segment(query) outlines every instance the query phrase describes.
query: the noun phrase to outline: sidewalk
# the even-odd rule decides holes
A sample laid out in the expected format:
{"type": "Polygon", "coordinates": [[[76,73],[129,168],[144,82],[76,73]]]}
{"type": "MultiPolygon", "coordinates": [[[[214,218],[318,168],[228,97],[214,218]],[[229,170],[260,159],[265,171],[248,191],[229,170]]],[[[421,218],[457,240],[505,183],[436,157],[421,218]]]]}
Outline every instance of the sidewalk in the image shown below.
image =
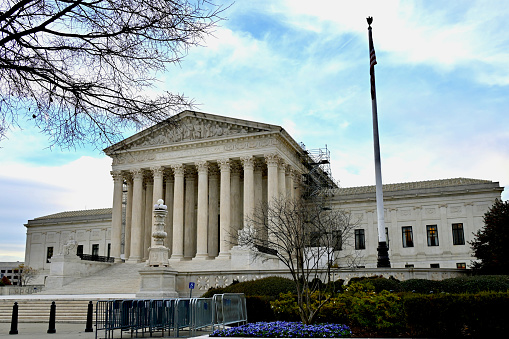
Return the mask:
{"type": "MultiPolygon", "coordinates": [[[[11,323],[0,323],[0,338],[23,339],[32,339],[36,338],[53,339],[73,339],[77,338],[88,339],[95,339],[95,326],[94,328],[94,332],[85,332],[85,324],[56,323],[56,333],[49,334],[47,333],[48,327],[48,323],[18,323],[18,335],[9,335],[11,323]]],[[[154,332],[151,338],[161,338],[161,332],[154,332]]],[[[105,338],[105,331],[99,331],[97,338],[105,338]]],[[[116,330],[113,338],[121,338],[121,332],[116,330]]],[[[126,333],[122,333],[122,338],[130,338],[130,334],[126,333]]],[[[201,338],[208,338],[208,334],[197,337],[193,337],[196,339],[201,338]]],[[[150,338],[150,334],[146,332],[144,338],[150,338]]],[[[138,338],[143,338],[140,332],[138,338]]],[[[170,338],[166,332],[165,338],[170,338]]]]}

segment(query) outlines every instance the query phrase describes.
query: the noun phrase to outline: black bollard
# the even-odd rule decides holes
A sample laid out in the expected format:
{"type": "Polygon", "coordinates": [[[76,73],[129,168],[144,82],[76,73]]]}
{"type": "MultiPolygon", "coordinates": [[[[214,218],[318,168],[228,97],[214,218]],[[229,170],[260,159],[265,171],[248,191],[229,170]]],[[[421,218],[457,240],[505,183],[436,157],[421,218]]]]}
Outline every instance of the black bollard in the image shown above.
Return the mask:
{"type": "Polygon", "coordinates": [[[9,333],[10,335],[17,334],[18,334],[18,304],[16,301],[13,306],[12,317],[11,324],[11,328],[9,333]]]}
{"type": "Polygon", "coordinates": [[[93,332],[92,322],[93,312],[93,305],[92,301],[89,301],[87,313],[87,317],[86,326],[85,332],[93,332]]]}
{"type": "Polygon", "coordinates": [[[56,333],[55,323],[56,317],[56,306],[54,300],[51,305],[50,311],[49,326],[47,332],[48,333],[56,333]]]}

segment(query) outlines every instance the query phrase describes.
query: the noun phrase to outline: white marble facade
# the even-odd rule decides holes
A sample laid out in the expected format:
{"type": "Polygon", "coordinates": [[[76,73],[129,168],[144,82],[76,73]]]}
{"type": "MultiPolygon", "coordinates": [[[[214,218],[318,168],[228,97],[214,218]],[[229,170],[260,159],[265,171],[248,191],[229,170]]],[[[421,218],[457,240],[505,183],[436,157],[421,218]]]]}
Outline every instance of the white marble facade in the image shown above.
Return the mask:
{"type": "Polygon", "coordinates": [[[297,187],[297,181],[305,171],[300,158],[301,148],[282,127],[190,111],[184,111],[169,123],[161,123],[104,150],[113,159],[112,172],[114,183],[111,241],[111,256],[134,263],[146,260],[148,256],[148,249],[151,245],[152,217],[151,209],[157,200],[163,198],[168,206],[168,215],[166,221],[168,237],[166,246],[171,249],[170,261],[185,260],[230,259],[230,250],[235,243],[236,234],[244,227],[244,221],[259,203],[269,201],[280,194],[294,195],[297,187]],[[127,197],[124,232],[124,246],[122,252],[122,198],[124,181],[127,188],[127,197]]]}
{"type": "MultiPolygon", "coordinates": [[[[45,262],[49,246],[56,252],[71,235],[81,245],[84,252],[90,254],[94,248],[101,255],[114,257],[117,262],[122,259],[127,263],[136,263],[148,260],[148,250],[152,245],[152,209],[157,200],[163,198],[168,208],[165,231],[168,235],[165,244],[170,250],[170,264],[175,267],[185,265],[186,269],[214,270],[225,268],[241,271],[249,268],[244,253],[234,249],[236,235],[244,226],[244,220],[257,204],[266,202],[281,194],[296,196],[300,195],[299,180],[307,170],[302,164],[302,148],[282,127],[278,126],[191,111],[185,111],[176,116],[175,124],[160,123],[104,150],[112,159],[112,175],[114,184],[113,209],[70,212],[30,220],[27,224],[26,264],[30,266],[47,270],[50,266],[45,262]]],[[[472,240],[472,233],[483,227],[482,216],[503,191],[497,182],[471,179],[444,179],[384,186],[385,221],[389,238],[389,254],[393,268],[457,268],[468,267],[472,254],[468,241],[472,240]]],[[[336,189],[331,207],[346,209],[358,223],[349,239],[343,239],[343,248],[338,253],[338,267],[346,267],[348,263],[340,258],[355,258],[354,266],[370,268],[376,266],[377,228],[374,186],[336,189]],[[363,235],[363,246],[356,246],[355,233],[363,235]]]]}

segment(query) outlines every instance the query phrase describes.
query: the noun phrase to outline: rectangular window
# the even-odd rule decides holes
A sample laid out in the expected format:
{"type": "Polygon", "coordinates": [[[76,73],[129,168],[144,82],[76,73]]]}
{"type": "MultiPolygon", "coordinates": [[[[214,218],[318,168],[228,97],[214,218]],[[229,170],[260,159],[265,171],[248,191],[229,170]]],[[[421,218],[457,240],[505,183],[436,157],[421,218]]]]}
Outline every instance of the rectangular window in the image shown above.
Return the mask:
{"type": "Polygon", "coordinates": [[[452,225],[453,245],[465,245],[464,233],[463,224],[461,223],[456,223],[452,225]]]}
{"type": "Polygon", "coordinates": [[[308,242],[308,246],[311,247],[320,247],[320,233],[316,231],[311,231],[309,234],[308,242]]]}
{"type": "Polygon", "coordinates": [[[49,260],[53,255],[53,247],[47,247],[47,254],[46,259],[48,264],[50,262],[49,260]]]}
{"type": "Polygon", "coordinates": [[[92,256],[98,256],[99,254],[99,244],[93,244],[92,247],[92,256]]]}
{"type": "Polygon", "coordinates": [[[437,263],[433,263],[435,264],[430,264],[430,268],[440,268],[440,265],[437,263]]]}
{"type": "Polygon", "coordinates": [[[78,245],[77,247],[77,251],[76,255],[80,256],[83,255],[83,245],[78,245]]]}
{"type": "Polygon", "coordinates": [[[402,227],[402,235],[403,247],[405,248],[410,247],[414,247],[413,240],[413,235],[412,226],[406,226],[402,227]]]}
{"type": "Polygon", "coordinates": [[[405,264],[405,268],[414,268],[414,264],[405,264]]]}
{"type": "Polygon", "coordinates": [[[426,226],[427,230],[427,238],[428,246],[439,246],[438,235],[437,225],[428,225],[426,226]]]}
{"type": "Polygon", "coordinates": [[[342,243],[343,245],[342,236],[342,232],[340,231],[333,231],[333,239],[334,249],[335,251],[339,251],[342,250],[342,243]]]}
{"type": "Polygon", "coordinates": [[[111,254],[111,243],[108,243],[107,252],[107,257],[109,258],[111,254]]]}
{"type": "Polygon", "coordinates": [[[466,269],[466,263],[457,263],[457,269],[466,269]]]}
{"type": "Polygon", "coordinates": [[[360,250],[365,249],[365,236],[364,229],[356,229],[355,232],[355,248],[356,250],[360,250]]]}

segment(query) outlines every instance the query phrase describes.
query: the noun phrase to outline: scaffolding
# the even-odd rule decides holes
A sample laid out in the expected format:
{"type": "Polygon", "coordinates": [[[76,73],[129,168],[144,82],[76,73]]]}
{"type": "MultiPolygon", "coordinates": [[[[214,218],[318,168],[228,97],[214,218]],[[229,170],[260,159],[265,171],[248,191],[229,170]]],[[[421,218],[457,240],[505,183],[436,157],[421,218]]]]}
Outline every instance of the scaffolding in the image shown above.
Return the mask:
{"type": "Polygon", "coordinates": [[[333,179],[330,164],[330,151],[325,144],[325,148],[313,149],[307,150],[302,142],[300,145],[302,149],[301,158],[302,164],[307,168],[308,172],[303,174],[303,190],[302,195],[304,199],[309,201],[313,200],[317,203],[321,204],[323,208],[330,207],[330,202],[335,190],[339,187],[338,183],[333,179]]]}

